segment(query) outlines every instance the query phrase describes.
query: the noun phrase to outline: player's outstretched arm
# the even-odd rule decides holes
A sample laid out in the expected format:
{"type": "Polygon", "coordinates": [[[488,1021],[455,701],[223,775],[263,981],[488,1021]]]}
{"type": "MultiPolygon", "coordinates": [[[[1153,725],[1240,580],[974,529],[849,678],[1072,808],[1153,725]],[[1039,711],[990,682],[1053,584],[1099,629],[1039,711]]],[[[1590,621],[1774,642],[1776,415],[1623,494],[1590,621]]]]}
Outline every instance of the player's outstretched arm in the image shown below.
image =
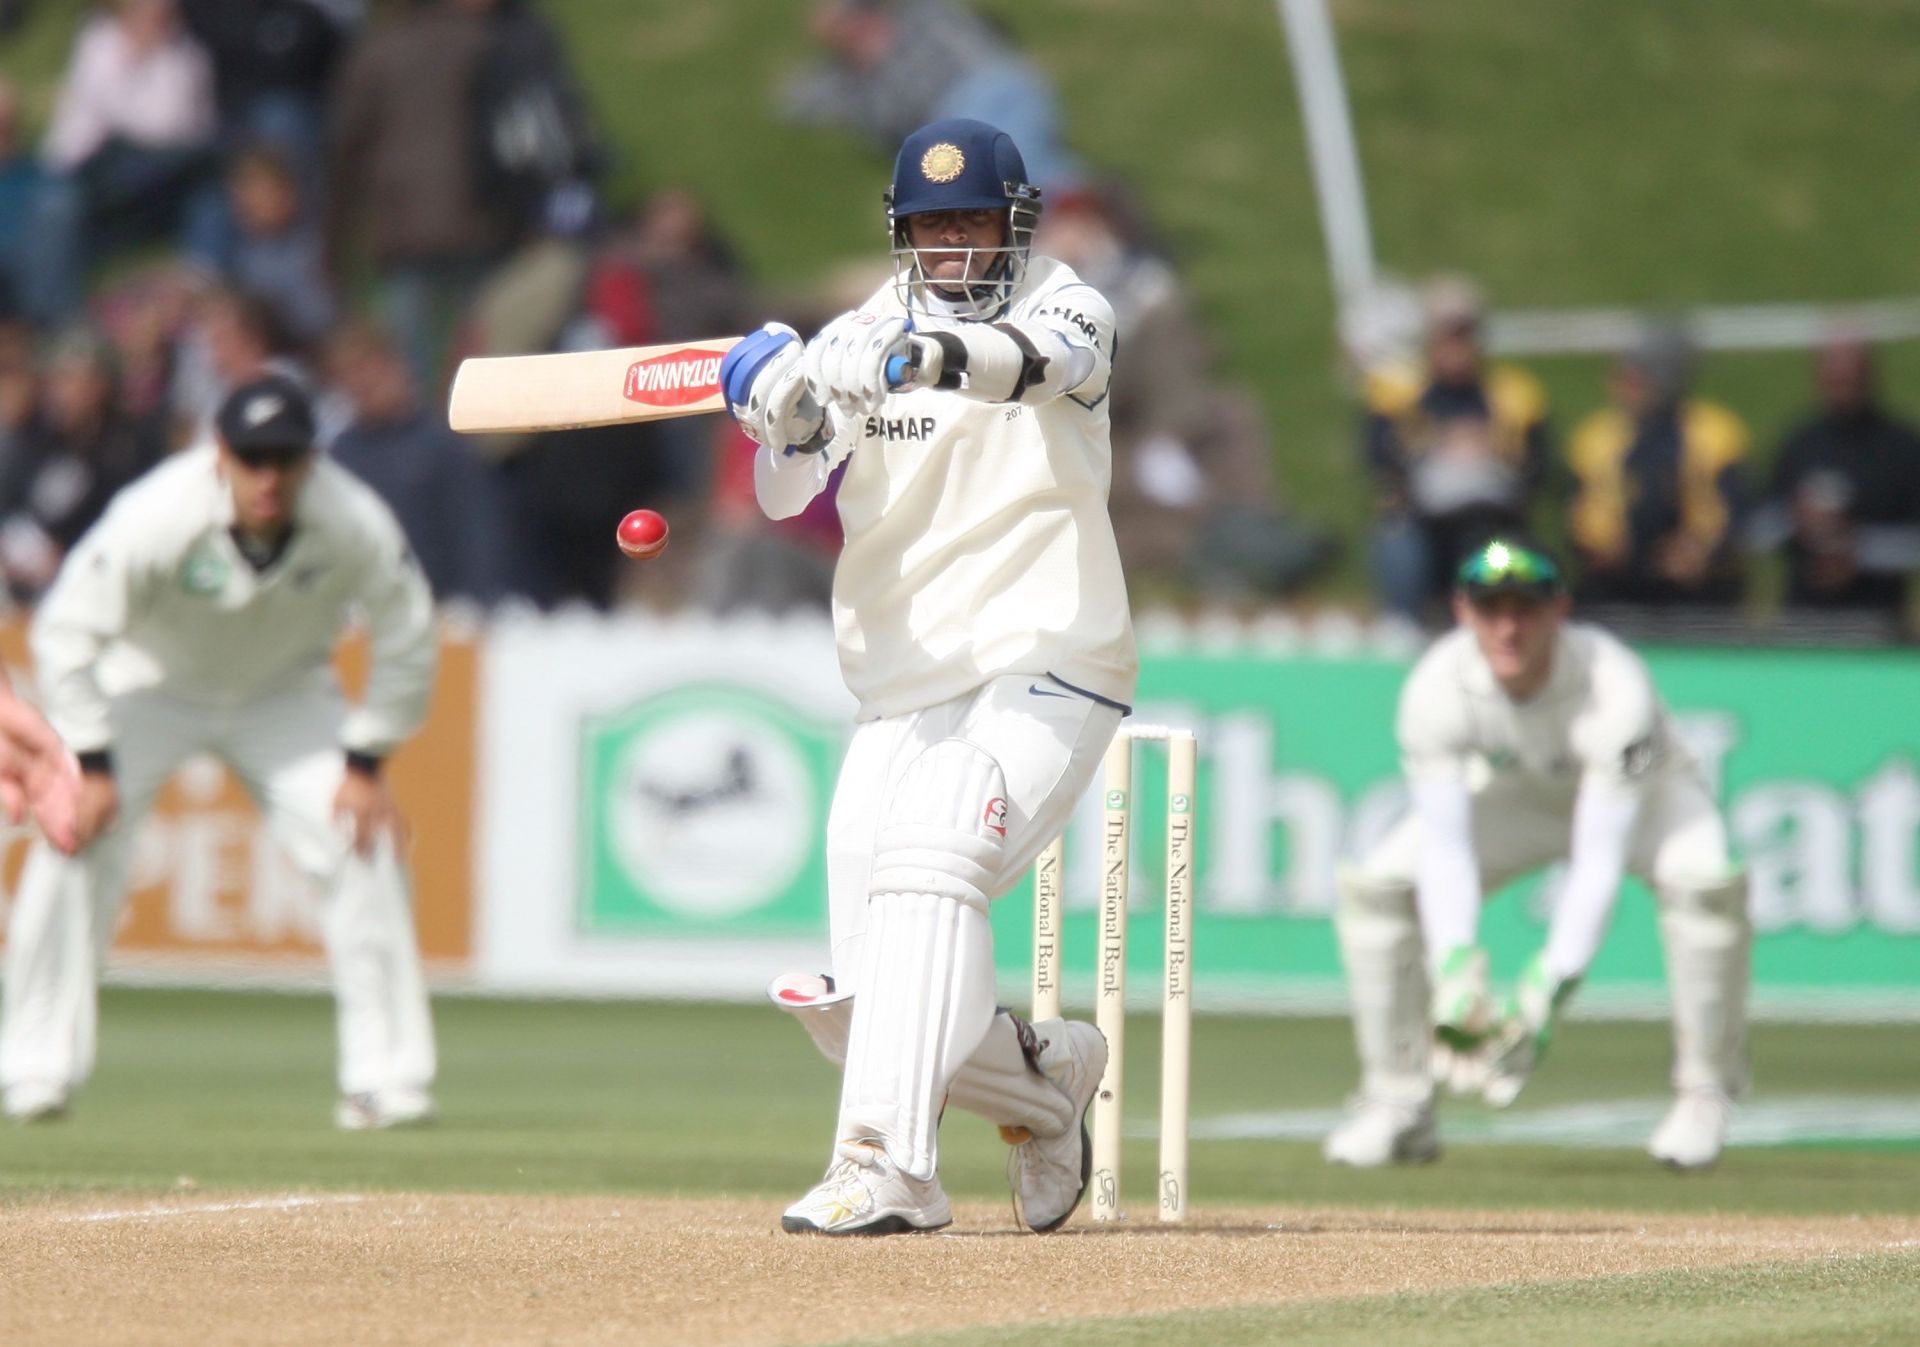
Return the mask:
{"type": "Polygon", "coordinates": [[[1626,869],[1629,842],[1641,809],[1642,791],[1591,779],[1582,783],[1573,814],[1568,874],[1550,923],[1543,962],[1547,973],[1557,982],[1568,982],[1582,977],[1601,946],[1612,917],[1626,869]]]}

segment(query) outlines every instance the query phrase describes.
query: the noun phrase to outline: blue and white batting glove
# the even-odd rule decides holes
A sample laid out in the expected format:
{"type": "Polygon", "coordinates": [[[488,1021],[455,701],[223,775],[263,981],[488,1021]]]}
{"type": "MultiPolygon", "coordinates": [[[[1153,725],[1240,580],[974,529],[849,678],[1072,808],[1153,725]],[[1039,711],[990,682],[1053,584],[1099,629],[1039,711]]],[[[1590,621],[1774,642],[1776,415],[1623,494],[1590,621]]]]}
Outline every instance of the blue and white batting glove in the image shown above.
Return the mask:
{"type": "Polygon", "coordinates": [[[884,316],[862,311],[849,311],[830,322],[805,348],[806,380],[821,403],[830,403],[857,417],[875,412],[890,389],[887,377],[888,362],[895,357],[913,357],[910,323],[905,318],[884,316]]]}
{"type": "Polygon", "coordinates": [[[788,452],[815,452],[820,448],[824,417],[819,401],[811,394],[803,367],[803,346],[796,331],[784,324],[769,323],[731,347],[720,364],[719,383],[729,410],[744,433],[757,443],[788,452]]]}

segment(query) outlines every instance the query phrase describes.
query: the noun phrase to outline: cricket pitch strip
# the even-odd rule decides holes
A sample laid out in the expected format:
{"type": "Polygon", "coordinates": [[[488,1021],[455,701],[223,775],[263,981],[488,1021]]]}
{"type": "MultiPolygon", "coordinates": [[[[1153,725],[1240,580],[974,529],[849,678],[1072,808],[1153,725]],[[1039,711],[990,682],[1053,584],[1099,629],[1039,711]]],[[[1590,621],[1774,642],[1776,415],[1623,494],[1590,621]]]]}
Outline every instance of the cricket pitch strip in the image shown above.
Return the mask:
{"type": "Polygon", "coordinates": [[[1394,1211],[1198,1208],[1185,1227],[1159,1227],[1147,1219],[1096,1227],[1081,1214],[1058,1236],[1023,1235],[1003,1207],[958,1202],[955,1226],[939,1234],[866,1240],[781,1235],[777,1199],[197,1192],[179,1195],[17,1197],[0,1206],[0,1266],[6,1269],[0,1340],[17,1347],[167,1343],[232,1344],[698,1344],[702,1347],[821,1343],[943,1330],[1311,1300],[1848,1255],[1920,1247],[1920,1217],[1804,1218],[1619,1213],[1394,1211]]]}

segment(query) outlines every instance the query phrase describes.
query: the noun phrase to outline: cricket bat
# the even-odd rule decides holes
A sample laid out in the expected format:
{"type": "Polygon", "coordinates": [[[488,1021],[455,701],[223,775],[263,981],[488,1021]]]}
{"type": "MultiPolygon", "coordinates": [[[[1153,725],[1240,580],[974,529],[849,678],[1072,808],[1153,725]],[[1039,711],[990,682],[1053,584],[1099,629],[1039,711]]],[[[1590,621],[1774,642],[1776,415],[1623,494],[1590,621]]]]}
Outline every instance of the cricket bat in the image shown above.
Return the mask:
{"type": "Polygon", "coordinates": [[[722,358],[741,338],[727,338],[560,354],[468,358],[458,366],[449,397],[448,416],[451,429],[465,433],[508,433],[596,427],[707,413],[725,409],[718,378],[722,358]]]}

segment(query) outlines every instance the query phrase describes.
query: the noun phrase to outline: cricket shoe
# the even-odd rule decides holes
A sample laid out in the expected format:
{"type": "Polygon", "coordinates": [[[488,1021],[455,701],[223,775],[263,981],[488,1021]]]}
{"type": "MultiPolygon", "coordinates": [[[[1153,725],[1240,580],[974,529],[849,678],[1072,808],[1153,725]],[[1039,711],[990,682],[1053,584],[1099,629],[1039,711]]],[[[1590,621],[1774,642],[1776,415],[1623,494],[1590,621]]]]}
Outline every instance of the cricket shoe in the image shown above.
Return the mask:
{"type": "Polygon", "coordinates": [[[1488,984],[1488,955],[1482,947],[1460,946],[1447,951],[1434,972],[1431,1014],[1435,1037],[1457,1051],[1469,1051],[1478,1046],[1495,1027],[1495,1017],[1488,984]]]}
{"type": "Polygon", "coordinates": [[[426,1125],[434,1121],[437,1115],[433,1100],[427,1090],[404,1088],[344,1095],[336,1104],[334,1118],[337,1129],[352,1131],[373,1130],[426,1125]]]}
{"type": "Polygon", "coordinates": [[[1696,1089],[1681,1092],[1663,1121],[1653,1134],[1647,1149],[1652,1157],[1671,1168],[1683,1171],[1708,1169],[1717,1162],[1724,1145],[1731,1118],[1731,1102],[1725,1094],[1713,1089],[1696,1089]]]}
{"type": "Polygon", "coordinates": [[[63,1085],[41,1081],[29,1081],[7,1087],[4,1099],[4,1113],[9,1120],[21,1124],[58,1121],[65,1118],[69,1107],[70,1091],[63,1085]]]}
{"type": "Polygon", "coordinates": [[[1536,958],[1528,964],[1503,1008],[1500,1023],[1484,1050],[1487,1060],[1486,1077],[1481,1092],[1486,1104],[1502,1109],[1513,1103],[1547,1052],[1558,1015],[1579,985],[1579,978],[1560,980],[1548,973],[1543,958],[1536,958]]]}
{"type": "Polygon", "coordinates": [[[1104,1036],[1096,1026],[1078,1021],[1054,1020],[1025,1027],[1039,1045],[1033,1064],[1072,1100],[1071,1121],[1057,1137],[1042,1138],[1023,1128],[1001,1128],[1003,1138],[1014,1144],[1007,1165],[1016,1217],[1034,1233],[1050,1233],[1062,1227],[1083,1199],[1092,1170],[1092,1143],[1085,1119],[1106,1069],[1109,1048],[1104,1036]]]}
{"type": "Polygon", "coordinates": [[[1322,1151],[1327,1162],[1361,1168],[1371,1168],[1393,1163],[1424,1163],[1436,1159],[1441,1152],[1431,1104],[1416,1105],[1381,1099],[1362,1098],[1346,1119],[1326,1139],[1322,1151]]]}
{"type": "Polygon", "coordinates": [[[903,1234],[937,1230],[952,1223],[951,1207],[937,1179],[918,1180],[900,1171],[878,1141],[838,1142],[833,1160],[821,1182],[783,1214],[780,1227],[787,1232],[845,1236],[903,1234]]]}

